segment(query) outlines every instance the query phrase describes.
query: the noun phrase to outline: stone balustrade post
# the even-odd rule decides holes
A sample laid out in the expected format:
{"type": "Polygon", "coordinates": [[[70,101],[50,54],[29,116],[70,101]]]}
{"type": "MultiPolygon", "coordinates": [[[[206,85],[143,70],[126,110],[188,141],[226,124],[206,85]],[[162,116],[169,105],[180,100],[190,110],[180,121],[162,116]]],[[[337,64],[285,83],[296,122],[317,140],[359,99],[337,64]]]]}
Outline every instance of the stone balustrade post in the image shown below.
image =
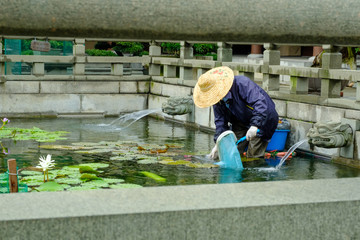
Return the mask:
{"type": "MultiPolygon", "coordinates": [[[[161,46],[159,46],[159,44],[154,41],[152,41],[150,42],[149,51],[149,56],[152,57],[161,56],[161,46]]],[[[161,74],[161,65],[157,64],[150,63],[149,66],[149,75],[152,76],[160,76],[161,74]]]]}
{"type": "Polygon", "coordinates": [[[32,68],[32,74],[36,76],[44,76],[45,73],[44,62],[34,62],[32,68]]]}
{"type": "MultiPolygon", "coordinates": [[[[341,48],[330,45],[323,45],[323,48],[325,52],[322,54],[322,65],[323,73],[325,73],[327,69],[328,70],[333,69],[341,69],[342,61],[342,55],[339,51],[340,49],[341,48]]],[[[322,78],[321,81],[321,97],[330,98],[336,98],[340,97],[341,87],[341,81],[337,80],[334,80],[326,78],[322,78]]]]}
{"type": "Polygon", "coordinates": [[[263,75],[263,86],[262,86],[265,91],[279,91],[280,81],[279,75],[274,75],[269,73],[269,66],[274,65],[280,65],[280,52],[278,46],[277,46],[273,44],[267,43],[263,45],[266,50],[265,50],[263,56],[264,54],[263,61],[263,71],[262,69],[263,75]]]}
{"type": "Polygon", "coordinates": [[[112,63],[111,66],[111,74],[115,76],[122,76],[123,74],[123,64],[121,63],[112,63]]]}
{"type": "Polygon", "coordinates": [[[85,39],[75,39],[75,43],[73,46],[73,55],[75,60],[73,68],[73,74],[76,75],[84,75],[85,73],[85,39]]]}
{"type": "Polygon", "coordinates": [[[164,65],[164,77],[169,78],[176,78],[176,66],[168,65],[164,65]]]}
{"type": "MultiPolygon", "coordinates": [[[[190,44],[184,41],[181,41],[180,44],[181,45],[180,52],[180,58],[183,62],[184,59],[193,59],[193,49],[192,44],[190,44]]],[[[181,66],[180,69],[180,81],[183,82],[187,80],[194,80],[195,77],[193,73],[193,68],[191,67],[187,67],[181,66]]]]}
{"type": "Polygon", "coordinates": [[[293,94],[308,94],[309,82],[308,78],[303,77],[291,76],[290,77],[290,93],[293,94]]]}
{"type": "Polygon", "coordinates": [[[224,42],[218,42],[217,45],[218,46],[217,53],[217,61],[222,62],[232,62],[232,53],[233,53],[232,49],[232,45],[228,44],[224,42]]]}
{"type": "Polygon", "coordinates": [[[196,80],[203,74],[209,70],[209,69],[198,68],[197,71],[197,79],[196,80]]]}

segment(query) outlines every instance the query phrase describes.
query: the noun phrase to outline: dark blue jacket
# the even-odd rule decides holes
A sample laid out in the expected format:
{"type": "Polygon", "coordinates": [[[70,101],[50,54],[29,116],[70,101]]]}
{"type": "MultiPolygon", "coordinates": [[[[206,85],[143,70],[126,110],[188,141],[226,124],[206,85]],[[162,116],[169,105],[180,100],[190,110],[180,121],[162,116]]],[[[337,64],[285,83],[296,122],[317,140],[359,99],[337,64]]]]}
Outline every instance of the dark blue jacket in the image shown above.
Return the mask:
{"type": "Polygon", "coordinates": [[[215,118],[216,132],[214,138],[215,142],[219,135],[223,132],[229,129],[229,124],[238,121],[249,128],[251,126],[257,126],[260,131],[257,135],[258,136],[265,140],[270,140],[278,124],[278,115],[275,109],[275,104],[265,91],[250,79],[244,76],[235,76],[233,84],[229,92],[225,97],[229,99],[227,102],[228,108],[223,100],[220,101],[213,106],[215,118]]]}

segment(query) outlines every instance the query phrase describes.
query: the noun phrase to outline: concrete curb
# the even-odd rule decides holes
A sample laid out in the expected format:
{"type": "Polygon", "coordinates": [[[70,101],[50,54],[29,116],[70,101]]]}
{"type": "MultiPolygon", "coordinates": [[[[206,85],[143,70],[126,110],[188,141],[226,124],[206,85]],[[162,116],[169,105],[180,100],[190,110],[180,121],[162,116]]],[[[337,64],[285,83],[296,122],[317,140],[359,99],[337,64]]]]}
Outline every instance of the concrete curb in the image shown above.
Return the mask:
{"type": "Polygon", "coordinates": [[[356,239],[360,237],[360,193],[359,189],[360,178],[347,178],[345,179],[333,179],[247,183],[166,187],[152,187],[136,189],[83,191],[77,192],[55,192],[7,194],[0,195],[0,226],[2,239],[108,239],[356,239]]]}

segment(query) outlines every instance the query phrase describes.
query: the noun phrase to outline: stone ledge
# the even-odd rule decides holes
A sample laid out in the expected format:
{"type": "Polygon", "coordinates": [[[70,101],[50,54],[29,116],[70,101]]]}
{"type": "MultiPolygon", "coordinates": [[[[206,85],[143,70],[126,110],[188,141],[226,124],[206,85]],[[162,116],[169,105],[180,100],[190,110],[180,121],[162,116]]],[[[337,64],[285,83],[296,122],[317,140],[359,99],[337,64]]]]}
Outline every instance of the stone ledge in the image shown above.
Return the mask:
{"type": "Polygon", "coordinates": [[[266,237],[266,239],[355,239],[360,236],[360,226],[358,222],[360,211],[360,193],[358,189],[360,178],[345,178],[343,179],[325,179],[317,180],[222,184],[164,187],[151,187],[136,189],[108,190],[100,190],[73,192],[1,194],[0,199],[2,206],[0,210],[0,226],[4,239],[14,238],[25,239],[45,239],[61,237],[65,239],[83,238],[90,239],[238,239],[258,239],[266,237]]]}

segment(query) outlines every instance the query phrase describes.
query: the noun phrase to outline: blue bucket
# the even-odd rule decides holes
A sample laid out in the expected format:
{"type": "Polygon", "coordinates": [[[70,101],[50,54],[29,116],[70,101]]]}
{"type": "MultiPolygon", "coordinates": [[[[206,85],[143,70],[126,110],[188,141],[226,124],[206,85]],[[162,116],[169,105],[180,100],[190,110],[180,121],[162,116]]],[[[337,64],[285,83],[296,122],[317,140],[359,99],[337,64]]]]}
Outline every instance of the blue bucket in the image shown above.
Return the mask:
{"type": "Polygon", "coordinates": [[[287,137],[290,130],[280,130],[276,129],[266,149],[266,151],[274,151],[274,150],[278,151],[282,151],[284,150],[287,137]]]}

